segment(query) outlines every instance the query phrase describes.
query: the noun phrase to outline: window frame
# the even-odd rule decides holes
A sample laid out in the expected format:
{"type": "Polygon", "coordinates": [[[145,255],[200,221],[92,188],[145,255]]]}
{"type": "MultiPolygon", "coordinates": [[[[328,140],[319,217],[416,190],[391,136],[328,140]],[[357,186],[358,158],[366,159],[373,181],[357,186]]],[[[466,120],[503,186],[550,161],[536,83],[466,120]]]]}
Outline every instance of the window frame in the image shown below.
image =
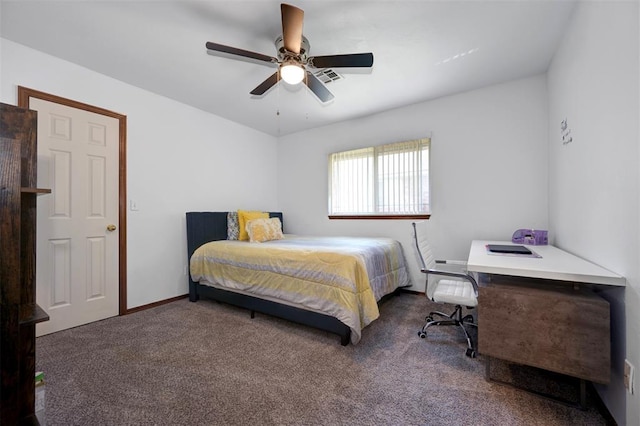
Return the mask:
{"type": "MultiPolygon", "coordinates": [[[[431,136],[421,138],[402,141],[386,144],[353,149],[331,153],[328,158],[328,181],[327,206],[329,211],[328,218],[331,220],[379,220],[416,219],[430,219],[431,215],[431,136]],[[428,157],[427,160],[427,187],[428,197],[427,204],[429,211],[422,213],[392,214],[386,213],[365,213],[343,214],[331,214],[331,202],[333,182],[332,169],[332,156],[338,154],[361,150],[370,149],[374,150],[373,158],[375,163],[377,162],[378,152],[382,148],[405,143],[426,140],[428,157]]],[[[378,180],[376,175],[374,178],[374,192],[378,192],[378,180]]],[[[377,176],[377,164],[374,168],[377,176]]]]}

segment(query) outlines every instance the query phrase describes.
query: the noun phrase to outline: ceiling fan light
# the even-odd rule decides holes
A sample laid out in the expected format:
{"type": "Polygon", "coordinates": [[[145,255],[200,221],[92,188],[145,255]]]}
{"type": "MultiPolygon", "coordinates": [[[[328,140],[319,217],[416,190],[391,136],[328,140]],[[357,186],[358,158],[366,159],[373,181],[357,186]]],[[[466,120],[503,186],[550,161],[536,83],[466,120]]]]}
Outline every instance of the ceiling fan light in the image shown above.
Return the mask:
{"type": "Polygon", "coordinates": [[[293,85],[300,83],[304,79],[305,71],[300,65],[293,63],[286,63],[281,66],[280,70],[281,78],[287,83],[293,85]]]}

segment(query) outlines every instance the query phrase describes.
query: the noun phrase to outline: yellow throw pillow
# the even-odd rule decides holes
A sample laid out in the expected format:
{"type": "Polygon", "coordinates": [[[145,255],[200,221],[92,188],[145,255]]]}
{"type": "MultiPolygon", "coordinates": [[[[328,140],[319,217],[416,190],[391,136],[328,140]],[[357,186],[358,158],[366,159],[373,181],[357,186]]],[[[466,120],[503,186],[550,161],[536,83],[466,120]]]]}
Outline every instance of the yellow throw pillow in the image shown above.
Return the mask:
{"type": "Polygon", "coordinates": [[[249,220],[256,219],[265,218],[269,218],[269,214],[265,212],[255,211],[250,211],[238,210],[239,238],[240,241],[249,241],[249,236],[246,229],[246,225],[249,220]]]}
{"type": "Polygon", "coordinates": [[[246,227],[250,242],[262,242],[283,239],[282,226],[279,218],[270,218],[266,219],[262,218],[263,219],[253,219],[248,221],[246,227]]]}

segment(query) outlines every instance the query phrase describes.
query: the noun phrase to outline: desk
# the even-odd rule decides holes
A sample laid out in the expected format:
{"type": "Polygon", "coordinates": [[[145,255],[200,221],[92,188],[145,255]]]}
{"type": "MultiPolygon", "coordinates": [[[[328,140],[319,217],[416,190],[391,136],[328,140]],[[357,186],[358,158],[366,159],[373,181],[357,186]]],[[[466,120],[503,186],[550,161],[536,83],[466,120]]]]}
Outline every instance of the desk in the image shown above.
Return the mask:
{"type": "Polygon", "coordinates": [[[540,246],[526,246],[531,250],[541,256],[540,258],[494,254],[487,253],[486,244],[513,244],[509,242],[473,240],[469,254],[467,270],[479,273],[494,274],[570,282],[598,284],[603,285],[626,286],[625,278],[597,265],[550,245],[540,246]]]}
{"type": "Polygon", "coordinates": [[[489,253],[486,244],[513,244],[509,242],[491,241],[473,241],[469,253],[468,270],[479,274],[478,316],[478,353],[488,357],[486,378],[490,380],[490,361],[492,357],[514,363],[536,367],[578,378],[581,385],[580,405],[584,406],[586,380],[606,384],[610,379],[610,320],[609,303],[591,290],[595,286],[625,286],[626,281],[623,277],[578,257],[552,246],[526,246],[540,257],[515,255],[504,255],[489,253]]]}

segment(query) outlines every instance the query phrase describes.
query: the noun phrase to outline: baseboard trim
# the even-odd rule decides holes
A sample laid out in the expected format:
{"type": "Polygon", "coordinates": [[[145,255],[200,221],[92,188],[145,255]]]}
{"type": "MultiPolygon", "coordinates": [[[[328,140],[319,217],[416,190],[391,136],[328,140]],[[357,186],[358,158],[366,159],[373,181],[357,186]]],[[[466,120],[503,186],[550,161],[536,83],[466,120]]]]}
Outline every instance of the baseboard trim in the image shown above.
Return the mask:
{"type": "Polygon", "coordinates": [[[188,297],[188,294],[183,294],[185,295],[178,296],[144,305],[129,309],[123,314],[126,315],[142,311],[163,305],[176,301],[183,299],[188,297]]]}

